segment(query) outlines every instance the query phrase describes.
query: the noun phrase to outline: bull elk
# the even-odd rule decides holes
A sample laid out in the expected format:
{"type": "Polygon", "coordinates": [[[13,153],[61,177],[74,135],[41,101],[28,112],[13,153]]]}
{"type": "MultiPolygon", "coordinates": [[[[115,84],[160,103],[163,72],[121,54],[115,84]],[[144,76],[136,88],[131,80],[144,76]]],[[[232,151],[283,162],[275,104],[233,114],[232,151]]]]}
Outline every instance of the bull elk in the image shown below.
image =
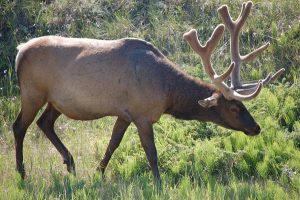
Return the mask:
{"type": "Polygon", "coordinates": [[[247,84],[240,82],[240,65],[252,60],[266,48],[268,44],[245,56],[239,55],[239,34],[252,6],[252,1],[243,4],[238,20],[233,21],[226,6],[219,7],[218,11],[224,23],[216,27],[211,37],[204,46],[200,44],[195,30],[190,31],[183,36],[195,52],[200,55],[205,71],[213,83],[211,85],[188,75],[170,61],[157,49],[151,44],[142,40],[130,38],[115,40],[104,40],[67,38],[55,36],[48,36],[36,38],[18,46],[19,51],[16,58],[16,70],[19,82],[21,94],[21,110],[13,126],[15,142],[17,170],[24,179],[25,171],[23,160],[23,142],[27,129],[34,119],[38,111],[47,103],[46,109],[36,123],[60,153],[69,172],[75,173],[75,165],[72,155],[60,140],[54,130],[54,123],[61,114],[77,120],[92,120],[107,116],[113,116],[117,117],[107,149],[98,169],[103,173],[113,153],[119,145],[128,126],[132,123],[136,125],[142,146],[145,152],[155,179],[160,179],[157,161],[157,153],[154,141],[153,124],[158,121],[162,114],[169,114],[177,118],[187,120],[209,121],[230,129],[241,131],[248,135],[256,135],[260,133],[260,128],[242,102],[256,97],[261,90],[262,86],[274,81],[285,69],[278,70],[273,76],[268,75],[265,79],[247,84]],[[231,41],[230,46],[232,57],[232,63],[223,74],[217,75],[211,64],[211,56],[224,32],[226,25],[231,34],[231,41]],[[231,86],[227,86],[224,81],[231,76],[231,86]]]}

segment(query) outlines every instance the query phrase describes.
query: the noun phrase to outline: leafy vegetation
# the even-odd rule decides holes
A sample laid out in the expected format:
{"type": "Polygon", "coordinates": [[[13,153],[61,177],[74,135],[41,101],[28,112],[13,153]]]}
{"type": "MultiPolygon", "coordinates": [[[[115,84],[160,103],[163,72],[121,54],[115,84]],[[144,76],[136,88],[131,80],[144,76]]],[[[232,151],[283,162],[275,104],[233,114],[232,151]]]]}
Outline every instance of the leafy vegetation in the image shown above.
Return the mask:
{"type": "MultiPolygon", "coordinates": [[[[124,37],[138,37],[151,42],[173,61],[189,73],[202,79],[208,80],[202,71],[200,59],[189,47],[182,38],[183,33],[193,28],[197,28],[202,41],[207,39],[216,25],[221,22],[215,10],[222,4],[228,4],[233,16],[237,17],[242,1],[223,0],[207,1],[181,0],[177,1],[141,0],[126,1],[98,0],[60,1],[0,0],[0,199],[161,199],[298,199],[300,194],[300,61],[299,55],[300,43],[300,6],[298,0],[282,1],[277,0],[267,1],[255,0],[253,10],[248,19],[241,37],[242,54],[269,41],[271,46],[266,53],[253,63],[243,67],[242,75],[245,80],[262,78],[269,72],[284,67],[286,71],[283,77],[275,84],[263,89],[260,96],[246,105],[262,128],[262,134],[256,137],[249,137],[239,132],[231,131],[209,123],[176,120],[166,115],[154,126],[159,158],[159,163],[163,182],[159,188],[153,183],[151,173],[134,126],[130,126],[120,146],[114,155],[108,167],[105,179],[95,171],[108,143],[115,118],[106,118],[90,122],[75,121],[62,117],[57,121],[56,128],[59,136],[73,154],[77,168],[77,177],[67,174],[59,154],[37,127],[32,125],[28,131],[24,144],[24,152],[27,174],[27,178],[24,182],[15,171],[14,142],[11,126],[20,108],[20,102],[16,76],[14,72],[14,61],[17,45],[31,38],[51,34],[73,37],[86,37],[102,39],[112,39],[124,37]]],[[[230,34],[226,33],[214,57],[214,64],[221,72],[230,62],[228,38],[230,34]]]]}

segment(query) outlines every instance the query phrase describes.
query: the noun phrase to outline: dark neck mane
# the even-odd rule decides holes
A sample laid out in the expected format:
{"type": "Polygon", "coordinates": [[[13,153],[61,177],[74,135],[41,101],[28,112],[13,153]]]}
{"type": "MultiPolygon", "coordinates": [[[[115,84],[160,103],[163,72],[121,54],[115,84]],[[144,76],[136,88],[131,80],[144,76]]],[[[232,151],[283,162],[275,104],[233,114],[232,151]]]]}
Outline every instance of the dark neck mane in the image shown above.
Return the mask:
{"type": "Polygon", "coordinates": [[[169,102],[169,106],[165,113],[173,116],[180,119],[191,120],[211,121],[211,117],[212,115],[213,109],[201,107],[198,103],[198,100],[207,98],[213,94],[216,90],[211,84],[207,84],[180,71],[179,70],[175,80],[171,81],[174,83],[170,87],[169,102]]]}

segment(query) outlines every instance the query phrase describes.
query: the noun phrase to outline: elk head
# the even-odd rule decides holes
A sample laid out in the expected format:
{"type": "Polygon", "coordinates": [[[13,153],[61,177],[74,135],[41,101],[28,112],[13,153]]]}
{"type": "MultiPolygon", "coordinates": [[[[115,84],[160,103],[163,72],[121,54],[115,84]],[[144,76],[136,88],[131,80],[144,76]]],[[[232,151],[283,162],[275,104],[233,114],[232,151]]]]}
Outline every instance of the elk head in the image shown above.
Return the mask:
{"type": "Polygon", "coordinates": [[[259,54],[269,46],[269,43],[242,57],[239,52],[239,35],[242,27],[250,12],[252,6],[252,2],[248,2],[243,4],[240,14],[237,20],[233,21],[229,13],[228,8],[226,5],[219,8],[218,11],[225,25],[221,24],[217,26],[209,39],[203,47],[198,40],[196,29],[193,29],[183,35],[185,39],[196,53],[200,55],[203,64],[204,70],[218,90],[218,91],[211,96],[197,102],[203,107],[213,109],[219,114],[218,119],[212,120],[216,123],[224,127],[242,131],[248,135],[256,135],[260,133],[260,128],[246,108],[241,102],[253,99],[259,94],[263,85],[266,85],[275,80],[284,72],[283,68],[278,71],[273,75],[269,74],[264,80],[254,81],[247,83],[241,83],[240,76],[240,68],[241,64],[254,60],[259,54]],[[232,63],[224,73],[220,75],[217,74],[211,64],[211,56],[213,51],[216,47],[225,30],[225,26],[230,32],[230,46],[232,63]],[[230,77],[231,79],[231,88],[224,81],[230,77]]]}

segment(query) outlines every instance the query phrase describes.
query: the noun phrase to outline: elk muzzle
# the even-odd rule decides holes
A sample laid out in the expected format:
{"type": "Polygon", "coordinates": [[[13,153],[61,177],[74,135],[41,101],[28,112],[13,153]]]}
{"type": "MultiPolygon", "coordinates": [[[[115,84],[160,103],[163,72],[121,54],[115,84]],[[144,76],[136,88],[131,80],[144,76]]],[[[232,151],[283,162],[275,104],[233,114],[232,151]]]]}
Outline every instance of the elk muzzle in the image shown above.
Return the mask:
{"type": "Polygon", "coordinates": [[[259,134],[261,130],[261,129],[259,125],[255,123],[255,125],[254,126],[249,128],[245,128],[244,133],[247,135],[251,136],[255,136],[259,134]]]}

